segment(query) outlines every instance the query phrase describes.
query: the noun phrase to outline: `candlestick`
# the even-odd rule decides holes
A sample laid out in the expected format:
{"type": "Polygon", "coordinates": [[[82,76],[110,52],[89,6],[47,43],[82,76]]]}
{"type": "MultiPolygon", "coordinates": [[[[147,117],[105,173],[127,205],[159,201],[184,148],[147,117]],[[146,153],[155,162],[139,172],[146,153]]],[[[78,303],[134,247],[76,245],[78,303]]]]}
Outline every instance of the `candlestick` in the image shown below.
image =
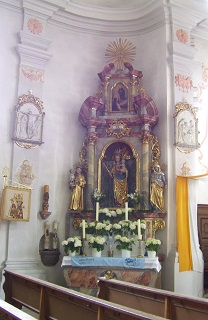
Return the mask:
{"type": "Polygon", "coordinates": [[[99,221],[99,202],[96,202],[96,221],[99,221]]]}
{"type": "Polygon", "coordinates": [[[125,202],[125,220],[128,221],[128,202],[125,202]]]}
{"type": "Polygon", "coordinates": [[[82,220],[82,231],[83,239],[85,239],[85,220],[82,220]]]}
{"type": "Polygon", "coordinates": [[[82,240],[82,256],[87,256],[86,253],[86,243],[85,245],[86,240],[84,237],[82,240]]]}
{"type": "Polygon", "coordinates": [[[138,240],[142,240],[141,229],[140,219],[138,219],[138,240]]]}
{"type": "Polygon", "coordinates": [[[45,222],[44,227],[45,238],[44,241],[44,249],[47,250],[49,249],[50,245],[50,224],[47,222],[45,222]]]}

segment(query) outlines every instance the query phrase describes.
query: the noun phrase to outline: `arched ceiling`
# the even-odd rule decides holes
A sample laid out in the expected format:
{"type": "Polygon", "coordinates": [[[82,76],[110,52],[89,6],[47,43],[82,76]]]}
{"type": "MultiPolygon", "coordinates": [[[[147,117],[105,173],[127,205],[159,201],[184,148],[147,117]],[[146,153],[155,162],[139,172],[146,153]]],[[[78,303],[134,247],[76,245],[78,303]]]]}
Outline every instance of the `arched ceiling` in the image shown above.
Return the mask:
{"type": "Polygon", "coordinates": [[[148,1],[131,0],[125,1],[127,0],[72,0],[68,2],[84,5],[96,6],[102,8],[128,8],[132,7],[137,6],[139,2],[146,2],[148,1]]]}

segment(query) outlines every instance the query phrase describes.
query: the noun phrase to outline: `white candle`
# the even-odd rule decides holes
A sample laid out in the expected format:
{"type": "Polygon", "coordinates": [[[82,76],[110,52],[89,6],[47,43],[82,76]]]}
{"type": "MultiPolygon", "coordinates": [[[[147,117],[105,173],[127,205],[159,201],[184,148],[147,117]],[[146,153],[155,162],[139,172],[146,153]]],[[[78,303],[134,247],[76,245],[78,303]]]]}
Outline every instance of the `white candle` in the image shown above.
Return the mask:
{"type": "Polygon", "coordinates": [[[85,239],[85,220],[82,220],[82,229],[83,239],[85,239]]]}
{"type": "Polygon", "coordinates": [[[125,202],[125,220],[128,221],[128,202],[125,202]]]}
{"type": "Polygon", "coordinates": [[[99,202],[96,202],[96,221],[99,221],[99,202]]]}
{"type": "Polygon", "coordinates": [[[138,240],[141,240],[142,238],[141,232],[141,228],[140,219],[138,219],[138,240]]]}
{"type": "Polygon", "coordinates": [[[58,228],[58,224],[57,219],[55,222],[54,220],[53,229],[54,227],[54,232],[57,232],[58,228]]]}

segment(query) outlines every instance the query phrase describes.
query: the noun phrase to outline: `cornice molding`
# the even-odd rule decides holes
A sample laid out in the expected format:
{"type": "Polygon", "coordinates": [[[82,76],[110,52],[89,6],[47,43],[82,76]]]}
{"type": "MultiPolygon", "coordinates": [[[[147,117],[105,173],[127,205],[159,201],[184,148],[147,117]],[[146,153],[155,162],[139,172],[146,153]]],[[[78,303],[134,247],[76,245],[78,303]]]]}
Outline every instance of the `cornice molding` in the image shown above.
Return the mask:
{"type": "Polygon", "coordinates": [[[197,41],[200,41],[203,45],[207,45],[208,47],[208,19],[201,24],[191,30],[191,35],[193,39],[193,43],[194,42],[196,38],[197,41]]]}
{"type": "Polygon", "coordinates": [[[189,45],[181,43],[183,42],[174,41],[168,45],[168,47],[170,54],[174,54],[185,58],[188,59],[192,60],[194,57],[196,53],[196,49],[189,45]]]}
{"type": "Polygon", "coordinates": [[[136,19],[132,19],[124,21],[113,21],[100,20],[96,18],[89,18],[80,16],[67,12],[59,11],[50,19],[49,23],[61,26],[62,28],[81,31],[87,33],[100,33],[119,36],[124,34],[127,35],[135,35],[147,33],[151,31],[155,30],[165,25],[165,19],[164,12],[161,8],[157,8],[154,12],[151,13],[147,16],[136,19]]]}
{"type": "Polygon", "coordinates": [[[173,73],[174,74],[180,74],[193,77],[192,76],[194,71],[201,65],[200,63],[183,57],[175,54],[171,54],[167,59],[173,73]]]}
{"type": "Polygon", "coordinates": [[[48,3],[49,4],[42,2],[44,1],[39,0],[33,1],[35,0],[23,0],[22,2],[22,6],[24,10],[24,11],[32,13],[30,12],[32,12],[36,14],[37,16],[37,13],[42,16],[48,17],[52,17],[54,13],[58,10],[57,6],[52,5],[48,3]]]}
{"type": "Polygon", "coordinates": [[[51,41],[45,38],[31,34],[28,33],[23,31],[19,31],[21,32],[18,32],[18,36],[20,44],[34,48],[36,48],[42,50],[47,51],[51,43],[51,41]]]}
{"type": "Polygon", "coordinates": [[[36,67],[36,68],[39,67],[44,68],[47,62],[51,59],[52,55],[52,54],[36,48],[27,46],[22,44],[18,44],[16,47],[16,50],[20,57],[20,64],[36,67]]]}
{"type": "MultiPolygon", "coordinates": [[[[96,6],[81,5],[68,0],[23,0],[23,4],[20,0],[16,0],[16,6],[19,10],[23,7],[25,14],[28,14],[44,18],[49,17],[48,22],[52,24],[66,29],[82,31],[82,32],[95,34],[102,33],[105,35],[113,35],[122,36],[125,31],[125,35],[131,35],[144,34],[159,28],[165,24],[163,1],[153,0],[139,0],[136,5],[129,8],[107,8],[96,6]]],[[[10,10],[11,4],[15,5],[15,0],[0,0],[0,7],[2,3],[10,10]]]]}

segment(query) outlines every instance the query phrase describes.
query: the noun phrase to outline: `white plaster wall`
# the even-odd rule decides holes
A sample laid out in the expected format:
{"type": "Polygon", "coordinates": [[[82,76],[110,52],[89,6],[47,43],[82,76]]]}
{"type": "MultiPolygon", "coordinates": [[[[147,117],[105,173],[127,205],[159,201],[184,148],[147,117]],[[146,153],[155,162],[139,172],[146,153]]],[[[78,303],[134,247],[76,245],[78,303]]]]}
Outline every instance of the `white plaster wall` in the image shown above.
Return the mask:
{"type": "MultiPolygon", "coordinates": [[[[20,12],[9,12],[5,9],[1,8],[0,15],[1,15],[0,24],[1,53],[0,62],[0,97],[1,95],[0,104],[1,113],[0,120],[0,144],[1,148],[0,165],[0,190],[2,190],[3,179],[2,174],[2,170],[4,166],[11,167],[12,161],[12,145],[11,141],[12,133],[12,124],[13,120],[12,115],[16,101],[17,84],[18,74],[18,59],[14,47],[17,41],[16,31],[21,27],[21,16],[20,12]]],[[[4,262],[7,258],[8,232],[8,222],[2,221],[0,223],[0,244],[1,242],[0,251],[0,269],[4,264],[4,262]]]]}

